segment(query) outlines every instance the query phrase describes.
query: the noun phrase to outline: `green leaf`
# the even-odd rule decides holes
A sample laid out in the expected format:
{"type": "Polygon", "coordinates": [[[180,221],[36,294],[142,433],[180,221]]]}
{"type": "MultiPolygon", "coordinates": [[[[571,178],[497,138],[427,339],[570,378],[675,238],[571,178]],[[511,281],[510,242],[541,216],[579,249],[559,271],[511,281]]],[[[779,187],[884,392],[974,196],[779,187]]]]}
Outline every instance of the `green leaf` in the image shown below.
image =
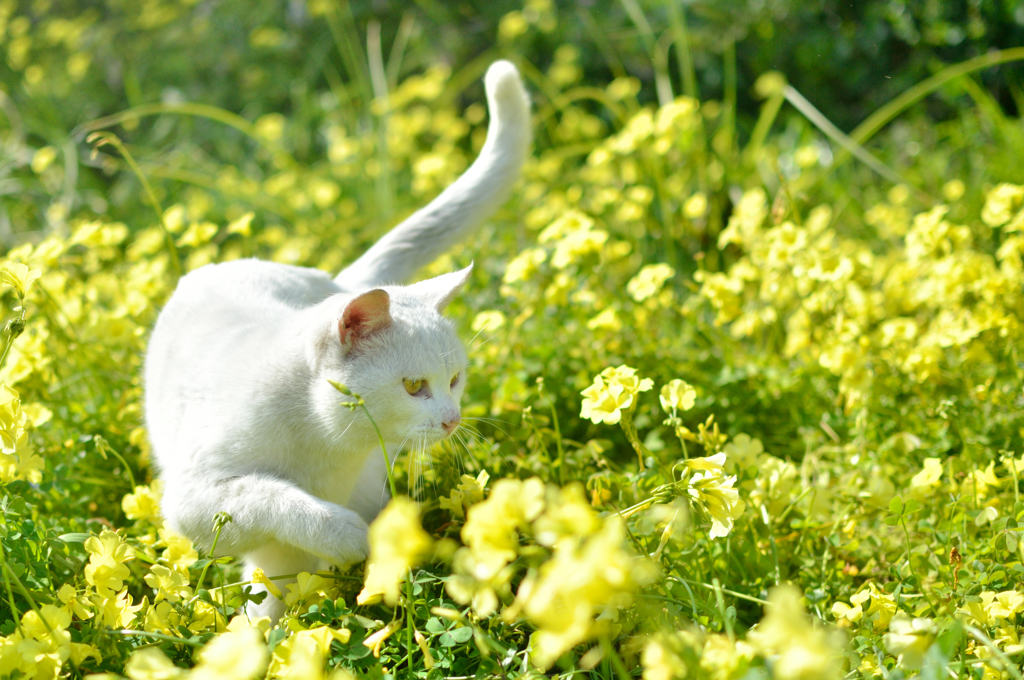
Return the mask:
{"type": "Polygon", "coordinates": [[[921,506],[920,502],[915,499],[910,499],[905,503],[904,510],[904,514],[907,515],[914,513],[920,510],[921,506]]]}
{"type": "Polygon", "coordinates": [[[903,510],[904,506],[903,501],[901,497],[897,495],[892,498],[889,503],[889,511],[893,514],[898,516],[903,514],[903,510]]]}
{"type": "Polygon", "coordinates": [[[457,643],[464,643],[469,641],[473,635],[473,628],[465,625],[464,627],[456,628],[448,632],[452,639],[457,643]]]}
{"type": "Polygon", "coordinates": [[[899,516],[890,516],[883,519],[884,523],[889,526],[895,526],[899,524],[900,520],[899,516]]]}
{"type": "Polygon", "coordinates": [[[425,623],[425,630],[432,634],[440,634],[446,630],[445,624],[437,617],[432,617],[425,623]]]}
{"type": "Polygon", "coordinates": [[[66,533],[58,536],[58,540],[68,543],[84,543],[87,539],[91,537],[90,533],[74,532],[72,533],[66,533]]]}

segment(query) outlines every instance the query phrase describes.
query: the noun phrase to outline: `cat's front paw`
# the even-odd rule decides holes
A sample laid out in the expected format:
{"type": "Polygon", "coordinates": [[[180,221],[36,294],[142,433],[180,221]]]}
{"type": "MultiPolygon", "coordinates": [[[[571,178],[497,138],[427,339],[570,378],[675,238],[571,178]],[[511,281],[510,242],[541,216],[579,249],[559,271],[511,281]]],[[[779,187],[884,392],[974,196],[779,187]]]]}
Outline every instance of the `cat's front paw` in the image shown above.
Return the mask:
{"type": "Polygon", "coordinates": [[[360,517],[350,510],[341,508],[344,512],[337,513],[326,522],[321,533],[322,539],[308,548],[310,552],[331,563],[340,567],[346,567],[365,560],[369,555],[368,526],[360,517]]]}

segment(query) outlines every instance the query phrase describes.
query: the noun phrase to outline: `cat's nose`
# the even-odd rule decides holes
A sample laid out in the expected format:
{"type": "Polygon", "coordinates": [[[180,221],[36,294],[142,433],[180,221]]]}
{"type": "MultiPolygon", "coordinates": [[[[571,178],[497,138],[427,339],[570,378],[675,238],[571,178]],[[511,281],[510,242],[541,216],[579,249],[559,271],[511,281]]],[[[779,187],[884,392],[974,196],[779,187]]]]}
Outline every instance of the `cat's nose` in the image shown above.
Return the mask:
{"type": "Polygon", "coordinates": [[[445,430],[447,434],[451,434],[459,425],[461,421],[461,415],[455,415],[454,417],[449,419],[442,422],[442,425],[445,430]]]}

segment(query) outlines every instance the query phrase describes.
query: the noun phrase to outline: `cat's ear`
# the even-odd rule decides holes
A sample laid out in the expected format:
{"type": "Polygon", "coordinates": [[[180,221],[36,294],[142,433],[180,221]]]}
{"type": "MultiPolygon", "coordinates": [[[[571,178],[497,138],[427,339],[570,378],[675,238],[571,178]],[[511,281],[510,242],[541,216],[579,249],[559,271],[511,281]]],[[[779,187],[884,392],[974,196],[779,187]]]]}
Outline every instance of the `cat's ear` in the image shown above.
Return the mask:
{"type": "Polygon", "coordinates": [[[461,270],[415,283],[407,287],[409,291],[421,298],[427,304],[436,308],[438,312],[443,312],[450,302],[456,297],[468,280],[473,270],[473,263],[461,270]]]}
{"type": "Polygon", "coordinates": [[[390,298],[387,292],[381,289],[375,289],[356,296],[346,305],[341,318],[338,322],[338,330],[341,343],[343,347],[351,347],[353,343],[374,333],[390,325],[392,321],[389,310],[390,304],[390,298]]]}

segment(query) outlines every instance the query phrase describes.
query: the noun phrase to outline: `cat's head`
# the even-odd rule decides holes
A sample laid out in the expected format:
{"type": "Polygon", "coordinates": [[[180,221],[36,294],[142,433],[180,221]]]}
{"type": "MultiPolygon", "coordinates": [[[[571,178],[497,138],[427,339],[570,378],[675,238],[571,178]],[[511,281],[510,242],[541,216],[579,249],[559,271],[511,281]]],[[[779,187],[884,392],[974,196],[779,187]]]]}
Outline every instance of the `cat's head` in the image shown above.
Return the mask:
{"type": "Polygon", "coordinates": [[[407,286],[384,286],[353,296],[340,296],[328,328],[320,328],[312,348],[315,408],[326,425],[338,434],[351,426],[348,434],[366,438],[373,431],[361,409],[352,412],[339,403],[345,399],[329,385],[329,380],[340,382],[364,399],[386,442],[393,444],[429,445],[447,438],[461,423],[460,402],[466,380],[467,355],[451,321],[441,314],[466,282],[473,265],[465,269],[407,286]]]}

